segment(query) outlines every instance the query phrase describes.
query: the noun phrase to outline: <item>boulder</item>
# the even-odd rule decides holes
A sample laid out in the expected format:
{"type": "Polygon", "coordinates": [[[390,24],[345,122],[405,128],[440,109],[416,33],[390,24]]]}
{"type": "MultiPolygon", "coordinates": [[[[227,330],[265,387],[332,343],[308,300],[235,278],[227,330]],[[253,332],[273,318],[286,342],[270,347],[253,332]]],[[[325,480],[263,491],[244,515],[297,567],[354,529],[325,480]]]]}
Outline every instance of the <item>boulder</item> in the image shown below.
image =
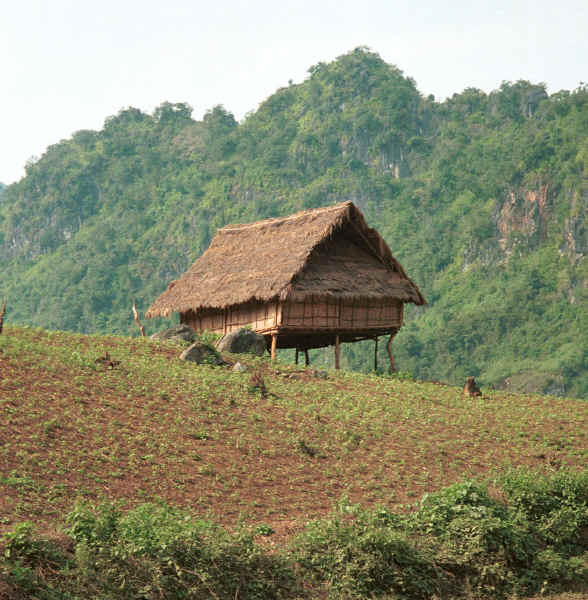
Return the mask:
{"type": "Polygon", "coordinates": [[[225,363],[224,362],[215,349],[205,343],[199,342],[195,342],[181,353],[180,358],[185,361],[194,362],[198,364],[220,365],[225,363]]]}
{"type": "Polygon", "coordinates": [[[328,379],[328,372],[325,371],[315,370],[313,372],[313,377],[319,379],[328,379]]]}
{"type": "Polygon", "coordinates": [[[217,350],[233,353],[251,353],[260,356],[262,356],[266,350],[266,344],[264,336],[258,334],[246,328],[243,328],[225,335],[216,343],[217,350]]]}
{"type": "Polygon", "coordinates": [[[149,336],[151,339],[168,340],[183,342],[193,343],[195,339],[195,331],[187,325],[181,324],[149,336]]]}

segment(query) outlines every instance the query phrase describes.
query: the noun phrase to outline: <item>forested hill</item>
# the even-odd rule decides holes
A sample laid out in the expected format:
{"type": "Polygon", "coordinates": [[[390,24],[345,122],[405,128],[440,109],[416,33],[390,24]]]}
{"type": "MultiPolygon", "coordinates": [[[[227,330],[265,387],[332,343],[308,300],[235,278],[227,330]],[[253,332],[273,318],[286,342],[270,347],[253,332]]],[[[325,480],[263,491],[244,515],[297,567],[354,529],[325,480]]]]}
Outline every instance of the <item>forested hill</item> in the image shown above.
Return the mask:
{"type": "MultiPolygon", "coordinates": [[[[414,81],[370,51],[360,48],[330,63],[313,66],[305,82],[279,89],[240,124],[222,106],[214,107],[200,122],[192,119],[189,105],[164,103],[150,115],[130,107],[107,119],[101,131],[81,131],[52,147],[0,196],[0,296],[8,299],[7,321],[85,332],[137,333],[129,311],[133,297],[142,310],[206,248],[216,229],[229,222],[243,222],[351,199],[363,210],[369,223],[380,230],[393,252],[426,295],[428,308],[408,310],[406,325],[393,343],[398,364],[416,377],[461,383],[466,375],[477,375],[481,382],[579,396],[588,395],[587,234],[588,88],[547,95],[544,86],[526,82],[506,83],[490,95],[470,88],[441,103],[420,94],[414,81]]],[[[343,366],[369,369],[371,350],[359,344],[347,347],[343,366]]]]}

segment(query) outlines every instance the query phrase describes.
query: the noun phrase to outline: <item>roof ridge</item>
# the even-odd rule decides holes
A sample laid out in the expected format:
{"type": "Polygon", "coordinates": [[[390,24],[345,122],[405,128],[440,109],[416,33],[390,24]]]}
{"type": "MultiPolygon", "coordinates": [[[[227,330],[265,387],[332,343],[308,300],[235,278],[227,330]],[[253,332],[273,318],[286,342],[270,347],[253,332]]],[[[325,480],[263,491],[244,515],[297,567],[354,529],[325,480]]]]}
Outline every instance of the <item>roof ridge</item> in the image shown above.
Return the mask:
{"type": "Polygon", "coordinates": [[[241,230],[256,227],[268,225],[279,222],[286,222],[307,216],[311,213],[321,214],[326,212],[342,210],[346,205],[353,205],[353,201],[349,200],[347,201],[327,206],[304,210],[293,214],[282,217],[274,217],[254,222],[243,224],[229,224],[219,229],[218,232],[224,232],[241,230]]]}

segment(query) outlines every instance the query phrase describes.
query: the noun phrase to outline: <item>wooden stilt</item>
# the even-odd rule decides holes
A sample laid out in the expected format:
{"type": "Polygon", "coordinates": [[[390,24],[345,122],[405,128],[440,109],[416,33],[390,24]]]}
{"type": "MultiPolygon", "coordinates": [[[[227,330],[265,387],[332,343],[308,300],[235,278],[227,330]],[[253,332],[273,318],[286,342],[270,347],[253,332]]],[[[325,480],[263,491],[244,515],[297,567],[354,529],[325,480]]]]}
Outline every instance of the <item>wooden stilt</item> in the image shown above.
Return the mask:
{"type": "Polygon", "coordinates": [[[0,308],[0,334],[2,333],[3,327],[3,322],[4,316],[6,312],[6,300],[4,299],[2,304],[0,308]]]}
{"type": "Polygon", "coordinates": [[[272,334],[271,349],[271,359],[273,362],[276,358],[277,342],[277,334],[273,333],[275,334],[272,334]]]}
{"type": "Polygon", "coordinates": [[[298,365],[299,354],[299,350],[300,349],[296,348],[295,353],[295,364],[298,365]]]}
{"type": "MultiPolygon", "coordinates": [[[[145,329],[142,325],[139,320],[139,316],[137,311],[136,306],[135,300],[133,300],[132,310],[134,317],[136,323],[140,330],[142,336],[145,337],[145,329]]],[[[0,332],[1,330],[1,325],[0,327],[0,332]]],[[[5,309],[5,305],[4,303],[4,307],[5,309]]]]}
{"type": "Polygon", "coordinates": [[[305,365],[308,366],[310,365],[310,363],[308,349],[304,349],[305,361],[305,365]]]}
{"type": "Polygon", "coordinates": [[[374,353],[374,370],[377,374],[378,366],[378,338],[377,336],[373,339],[375,340],[374,353]]]}
{"type": "Polygon", "coordinates": [[[387,343],[387,351],[391,365],[391,368],[392,372],[397,372],[397,370],[392,353],[391,348],[392,342],[396,334],[397,333],[392,333],[387,343]]]}
{"type": "Polygon", "coordinates": [[[335,339],[335,369],[340,369],[340,338],[338,334],[335,339]]]}

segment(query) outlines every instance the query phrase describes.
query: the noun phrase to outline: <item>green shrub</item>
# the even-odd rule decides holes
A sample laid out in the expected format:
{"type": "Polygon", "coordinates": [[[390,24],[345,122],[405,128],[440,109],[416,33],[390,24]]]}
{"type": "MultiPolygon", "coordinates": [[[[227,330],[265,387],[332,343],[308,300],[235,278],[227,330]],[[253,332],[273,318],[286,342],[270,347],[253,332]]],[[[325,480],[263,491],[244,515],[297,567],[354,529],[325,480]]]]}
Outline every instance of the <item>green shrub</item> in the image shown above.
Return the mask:
{"type": "Polygon", "coordinates": [[[332,594],[347,598],[375,597],[383,594],[396,593],[408,598],[429,598],[438,590],[439,584],[438,576],[430,559],[411,544],[405,532],[397,527],[398,519],[393,519],[389,513],[361,511],[342,502],[329,518],[311,523],[295,541],[293,547],[293,555],[303,573],[304,578],[310,577],[316,582],[326,582],[332,594]]]}
{"type": "Polygon", "coordinates": [[[557,548],[574,553],[588,551],[588,471],[577,473],[562,471],[549,476],[541,475],[520,469],[511,471],[502,477],[500,484],[511,510],[521,514],[537,527],[537,531],[544,543],[550,544],[557,548]]]}
{"type": "Polygon", "coordinates": [[[203,520],[193,518],[181,510],[164,505],[145,504],[123,516],[118,516],[115,510],[102,507],[95,512],[77,509],[69,518],[72,534],[78,543],[76,555],[84,558],[83,573],[92,579],[97,572],[101,574],[98,581],[100,597],[133,598],[139,596],[181,599],[186,598],[233,598],[237,593],[240,598],[279,598],[292,588],[293,575],[281,558],[265,554],[247,533],[229,534],[218,526],[203,520]],[[98,549],[93,565],[86,563],[91,556],[85,548],[98,549]]]}
{"type": "Polygon", "coordinates": [[[448,526],[457,517],[483,518],[489,516],[505,517],[506,507],[491,499],[488,495],[486,488],[477,482],[468,481],[451,485],[437,493],[424,495],[417,509],[407,521],[408,526],[428,533],[438,535],[446,531],[448,526]]]}
{"type": "Polygon", "coordinates": [[[13,589],[15,598],[24,598],[29,597],[41,600],[66,600],[70,595],[54,589],[50,582],[45,581],[44,573],[53,573],[68,567],[69,562],[67,556],[55,541],[34,537],[34,525],[30,522],[23,522],[16,525],[14,530],[4,534],[0,541],[3,558],[0,568],[0,579],[4,579],[13,589]]]}
{"type": "Polygon", "coordinates": [[[548,478],[543,478],[535,474],[520,472],[505,477],[504,493],[509,500],[508,505],[490,497],[484,487],[474,482],[455,484],[435,494],[425,496],[417,510],[407,518],[407,527],[416,535],[428,535],[435,562],[478,595],[493,597],[504,597],[512,592],[521,594],[538,592],[547,582],[552,585],[560,581],[586,581],[586,570],[576,556],[582,549],[571,542],[578,544],[585,528],[586,502],[584,487],[585,475],[563,474],[548,478]]]}
{"type": "Polygon", "coordinates": [[[72,538],[76,544],[84,544],[96,551],[108,548],[116,536],[120,514],[115,505],[111,503],[104,503],[93,509],[85,503],[79,502],[75,504],[73,511],[67,515],[66,520],[69,526],[67,532],[72,538]]]}
{"type": "MultiPolygon", "coordinates": [[[[145,504],[123,515],[112,503],[94,508],[78,503],[67,518],[72,548],[35,536],[32,523],[22,523],[1,538],[0,575],[14,591],[13,598],[51,600],[107,600],[236,598],[258,600],[324,596],[326,590],[332,598],[398,598],[418,600],[435,596],[442,598],[501,598],[549,592],[588,584],[587,514],[586,509],[587,473],[561,472],[548,477],[520,470],[503,476],[503,502],[490,496],[485,486],[475,482],[459,483],[424,497],[412,513],[400,515],[383,508],[367,511],[342,500],[328,518],[311,522],[285,552],[267,552],[254,543],[251,532],[228,533],[222,527],[163,504],[145,504]]],[[[253,533],[266,536],[273,530],[263,523],[253,533]]]]}

